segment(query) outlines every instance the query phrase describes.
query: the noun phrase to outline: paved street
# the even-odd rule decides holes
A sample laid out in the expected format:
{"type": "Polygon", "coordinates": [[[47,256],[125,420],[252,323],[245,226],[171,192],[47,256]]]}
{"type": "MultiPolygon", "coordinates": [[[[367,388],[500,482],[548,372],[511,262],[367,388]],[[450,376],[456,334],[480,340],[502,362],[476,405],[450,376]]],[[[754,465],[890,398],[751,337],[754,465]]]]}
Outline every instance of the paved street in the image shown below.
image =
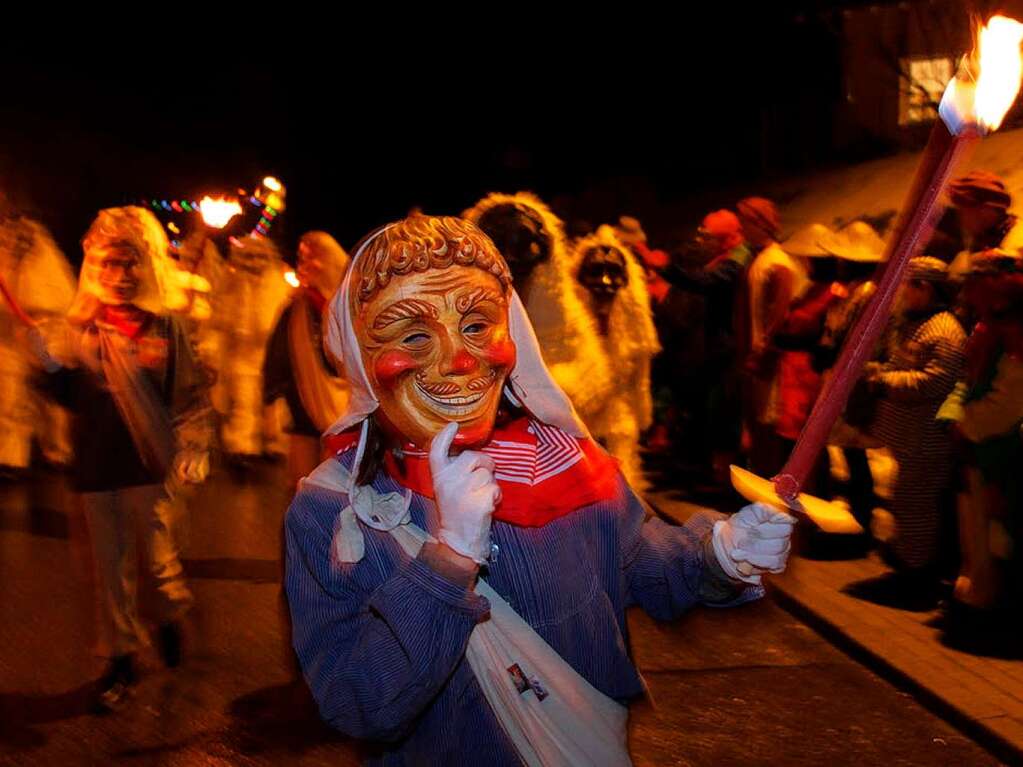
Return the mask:
{"type": "MultiPolygon", "coordinates": [[[[154,653],[146,653],[142,680],[128,709],[102,719],[87,714],[90,685],[101,665],[89,652],[93,637],[92,587],[81,522],[62,476],[51,475],[0,487],[0,764],[33,765],[121,764],[132,765],[340,765],[358,762],[355,748],[319,722],[302,686],[290,684],[279,606],[279,530],[288,498],[279,467],[269,465],[256,478],[242,483],[220,471],[192,504],[186,562],[198,603],[187,627],[187,660],[176,672],[163,669],[154,653]]],[[[858,665],[769,600],[734,610],[698,610],[674,625],[659,625],[638,612],[630,615],[633,649],[651,688],[652,701],[633,706],[631,737],[636,765],[823,764],[836,765],[981,765],[997,763],[985,751],[887,683],[858,665]]]]}

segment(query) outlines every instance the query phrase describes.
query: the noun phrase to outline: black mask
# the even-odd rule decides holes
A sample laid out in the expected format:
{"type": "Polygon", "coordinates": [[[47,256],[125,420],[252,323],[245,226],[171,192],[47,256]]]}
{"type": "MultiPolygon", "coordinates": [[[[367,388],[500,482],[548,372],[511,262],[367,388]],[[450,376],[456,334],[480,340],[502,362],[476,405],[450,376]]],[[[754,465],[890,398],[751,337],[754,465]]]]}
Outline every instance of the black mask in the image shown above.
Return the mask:
{"type": "Polygon", "coordinates": [[[523,283],[537,265],[544,262],[550,257],[551,247],[550,237],[545,233],[542,218],[537,212],[524,205],[513,203],[502,203],[486,211],[476,224],[494,243],[509,265],[516,288],[521,288],[523,283]]]}
{"type": "Polygon", "coordinates": [[[620,289],[627,285],[628,279],[624,255],[616,248],[600,244],[589,249],[584,255],[578,277],[579,281],[597,300],[611,301],[620,289]]]}

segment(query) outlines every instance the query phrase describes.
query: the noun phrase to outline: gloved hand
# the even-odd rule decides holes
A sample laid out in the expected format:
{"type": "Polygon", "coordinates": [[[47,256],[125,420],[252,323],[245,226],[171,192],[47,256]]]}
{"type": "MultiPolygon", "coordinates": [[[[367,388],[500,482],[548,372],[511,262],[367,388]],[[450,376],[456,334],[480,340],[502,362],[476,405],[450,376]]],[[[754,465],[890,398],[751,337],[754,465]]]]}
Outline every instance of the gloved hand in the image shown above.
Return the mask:
{"type": "Polygon", "coordinates": [[[943,403],[939,408],[935,416],[936,421],[943,422],[958,423],[964,420],[965,415],[964,402],[967,395],[967,386],[965,382],[959,381],[954,387],[952,391],[946,398],[943,403]]]}
{"type": "Polygon", "coordinates": [[[490,553],[490,536],[491,516],[502,494],[493,476],[495,465],[492,458],[477,451],[465,450],[455,457],[449,457],[449,451],[460,426],[452,421],[436,436],[430,445],[429,460],[435,497],[440,517],[439,539],[456,552],[480,564],[486,561],[490,553]]]}
{"type": "Polygon", "coordinates": [[[60,369],[61,365],[50,355],[46,341],[38,327],[32,326],[27,329],[27,340],[32,351],[41,362],[45,370],[49,373],[53,373],[60,369]]]}
{"type": "Polygon", "coordinates": [[[209,452],[204,450],[195,450],[187,449],[179,452],[175,459],[175,474],[182,483],[196,484],[202,483],[208,477],[210,468],[209,452]]]}
{"type": "Polygon", "coordinates": [[[784,570],[790,548],[790,538],[797,519],[764,503],[755,503],[744,507],[730,518],[716,522],[713,529],[712,541],[715,554],[722,568],[731,578],[759,585],[762,573],[769,572],[778,573],[784,570]]]}

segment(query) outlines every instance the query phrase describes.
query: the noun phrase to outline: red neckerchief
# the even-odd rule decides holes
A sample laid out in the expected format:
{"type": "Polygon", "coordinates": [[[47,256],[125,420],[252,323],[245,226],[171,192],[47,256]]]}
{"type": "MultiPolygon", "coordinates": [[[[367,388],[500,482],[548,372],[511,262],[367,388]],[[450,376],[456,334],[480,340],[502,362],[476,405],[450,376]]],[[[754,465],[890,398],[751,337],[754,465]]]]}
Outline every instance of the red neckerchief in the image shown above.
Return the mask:
{"type": "MultiPolygon", "coordinates": [[[[496,520],[524,527],[539,527],[590,504],[616,497],[619,483],[617,462],[590,439],[574,438],[558,428],[523,417],[495,429],[485,446],[478,449],[495,459],[495,478],[502,491],[502,499],[493,516],[496,520]]],[[[434,499],[428,454],[409,444],[400,460],[389,450],[385,455],[385,470],[390,477],[409,490],[434,499]]],[[[356,428],[329,438],[330,447],[339,454],[357,445],[360,430],[356,428]]]]}
{"type": "Polygon", "coordinates": [[[130,305],[103,305],[99,319],[130,339],[136,339],[146,326],[153,315],[139,308],[129,304],[130,305]]]}

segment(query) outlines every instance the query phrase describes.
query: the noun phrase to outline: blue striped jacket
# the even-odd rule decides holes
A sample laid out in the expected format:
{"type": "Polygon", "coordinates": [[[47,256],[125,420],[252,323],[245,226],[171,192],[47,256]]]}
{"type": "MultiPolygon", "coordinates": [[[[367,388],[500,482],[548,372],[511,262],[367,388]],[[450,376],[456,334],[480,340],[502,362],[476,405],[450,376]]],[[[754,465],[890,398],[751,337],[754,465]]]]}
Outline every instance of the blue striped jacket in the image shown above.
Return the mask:
{"type": "MultiPolygon", "coordinates": [[[[348,503],[345,494],[307,485],[295,496],[286,519],[286,587],[293,623],[293,645],[322,716],[335,729],[364,741],[368,765],[516,765],[521,763],[484,697],[464,656],[470,632],[489,613],[486,599],[451,582],[418,559],[410,559],[390,535],[364,526],[365,556],[358,564],[340,564],[330,553],[340,510],[348,503]]],[[[733,604],[761,596],[762,590],[730,582],[717,564],[708,542],[715,515],[703,512],[679,528],[645,516],[644,509],[623,480],[618,498],[585,507],[539,528],[525,528],[494,521],[491,534],[500,554],[480,575],[568,662],[596,688],[623,703],[643,693],[643,682],[629,655],[625,609],[636,603],[657,619],[670,620],[698,603],[733,604]]],[[[413,493],[410,511],[414,523],[435,534],[439,524],[433,501],[413,493]]],[[[380,493],[400,490],[398,483],[381,471],[372,483],[380,493]]],[[[351,450],[338,459],[350,462],[351,450]]]]}

